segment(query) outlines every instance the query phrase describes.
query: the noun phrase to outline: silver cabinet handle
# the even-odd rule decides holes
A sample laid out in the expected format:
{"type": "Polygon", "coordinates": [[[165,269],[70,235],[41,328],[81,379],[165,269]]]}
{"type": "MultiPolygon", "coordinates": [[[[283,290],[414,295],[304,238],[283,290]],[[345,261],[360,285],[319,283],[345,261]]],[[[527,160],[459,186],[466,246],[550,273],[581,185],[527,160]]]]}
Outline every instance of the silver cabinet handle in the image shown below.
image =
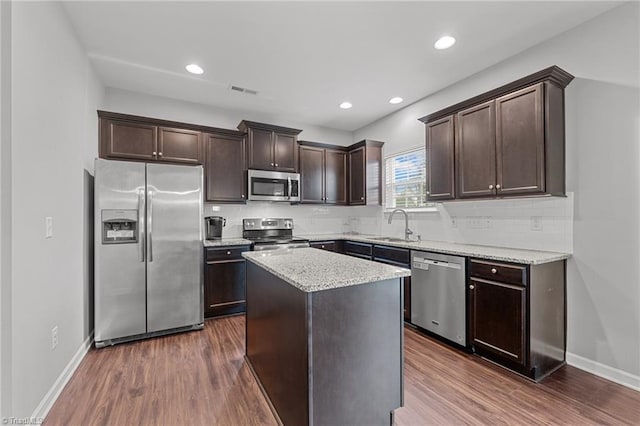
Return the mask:
{"type": "Polygon", "coordinates": [[[279,164],[275,163],[275,167],[278,167],[278,165],[279,164]]]}
{"type": "Polygon", "coordinates": [[[323,245],[321,245],[321,248],[323,249],[326,247],[323,245]]]}
{"type": "Polygon", "coordinates": [[[492,184],[490,184],[489,187],[490,190],[494,189],[494,185],[492,184]]]}
{"type": "Polygon", "coordinates": [[[364,200],[364,196],[363,197],[362,195],[361,200],[364,200]]]}
{"type": "Polygon", "coordinates": [[[501,189],[501,185],[499,184],[497,184],[496,187],[496,189],[499,189],[497,190],[501,189]]]}
{"type": "Polygon", "coordinates": [[[144,228],[144,212],[145,208],[144,197],[144,189],[140,189],[138,192],[138,229],[140,249],[140,261],[145,263],[145,250],[146,242],[144,228]]]}
{"type": "Polygon", "coordinates": [[[495,274],[497,273],[497,269],[496,268],[492,268],[491,271],[491,273],[495,274]]]}
{"type": "Polygon", "coordinates": [[[226,254],[229,255],[231,254],[231,251],[227,251],[226,254]]]}
{"type": "Polygon", "coordinates": [[[147,213],[148,238],[148,251],[147,249],[148,257],[148,261],[153,263],[153,244],[152,240],[153,228],[153,191],[149,189],[147,199],[148,204],[147,213]]]}
{"type": "Polygon", "coordinates": [[[164,154],[161,152],[159,152],[158,155],[161,156],[164,154]]]}
{"type": "Polygon", "coordinates": [[[152,152],[152,155],[155,156],[157,155],[157,152],[153,151],[155,152],[152,152]]]}
{"type": "Polygon", "coordinates": [[[274,163],[270,163],[271,166],[274,166],[274,163]]]}
{"type": "Polygon", "coordinates": [[[242,193],[241,198],[245,198],[245,195],[243,194],[242,193]]]}
{"type": "Polygon", "coordinates": [[[471,290],[473,290],[475,288],[474,285],[470,285],[469,288],[471,290]]]}

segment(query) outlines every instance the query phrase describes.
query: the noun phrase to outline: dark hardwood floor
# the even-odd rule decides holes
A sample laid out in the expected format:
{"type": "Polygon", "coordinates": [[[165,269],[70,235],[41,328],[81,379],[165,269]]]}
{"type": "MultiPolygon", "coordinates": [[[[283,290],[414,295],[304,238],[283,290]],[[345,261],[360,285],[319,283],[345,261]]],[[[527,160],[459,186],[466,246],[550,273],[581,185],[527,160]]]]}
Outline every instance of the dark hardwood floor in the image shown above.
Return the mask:
{"type": "MultiPolygon", "coordinates": [[[[277,424],[244,359],[244,316],[207,320],[204,330],[121,345],[89,352],[62,393],[45,420],[44,425],[269,425],[277,424]]],[[[564,425],[607,424],[640,424],[640,393],[568,366],[561,369],[539,384],[535,384],[486,361],[450,348],[409,328],[405,328],[405,406],[395,412],[396,425],[523,424],[560,424],[564,425]]]]}

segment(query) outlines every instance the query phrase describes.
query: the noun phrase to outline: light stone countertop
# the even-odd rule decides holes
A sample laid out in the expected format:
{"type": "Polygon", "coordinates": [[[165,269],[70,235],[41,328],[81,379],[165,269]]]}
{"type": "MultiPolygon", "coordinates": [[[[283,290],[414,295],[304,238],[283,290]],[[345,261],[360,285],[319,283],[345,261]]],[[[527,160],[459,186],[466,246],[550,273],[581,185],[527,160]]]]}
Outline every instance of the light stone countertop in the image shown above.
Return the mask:
{"type": "Polygon", "coordinates": [[[524,264],[537,265],[571,258],[571,254],[554,252],[498,247],[466,244],[424,240],[415,242],[395,241],[386,241],[374,240],[380,236],[361,234],[318,234],[316,235],[297,235],[297,237],[304,238],[313,241],[349,240],[409,249],[471,257],[524,264]]]}
{"type": "Polygon", "coordinates": [[[224,238],[222,239],[214,240],[210,240],[204,239],[203,242],[204,247],[224,247],[229,246],[250,245],[254,243],[250,240],[239,238],[224,238]]]}
{"type": "Polygon", "coordinates": [[[313,292],[370,283],[385,280],[410,276],[412,272],[408,269],[397,267],[313,248],[297,248],[241,253],[247,260],[259,266],[301,290],[305,292],[313,292]]]}

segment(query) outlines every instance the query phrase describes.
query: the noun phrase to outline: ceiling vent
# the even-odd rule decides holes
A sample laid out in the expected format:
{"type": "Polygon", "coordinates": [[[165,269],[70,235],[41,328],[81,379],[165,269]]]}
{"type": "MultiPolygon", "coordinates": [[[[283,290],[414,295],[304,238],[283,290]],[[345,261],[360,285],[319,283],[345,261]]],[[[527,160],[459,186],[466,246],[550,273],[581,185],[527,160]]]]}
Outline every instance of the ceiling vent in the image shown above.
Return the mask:
{"type": "Polygon", "coordinates": [[[258,91],[256,90],[245,88],[238,86],[231,85],[230,88],[231,90],[239,92],[253,95],[257,95],[258,93],[258,91]]]}

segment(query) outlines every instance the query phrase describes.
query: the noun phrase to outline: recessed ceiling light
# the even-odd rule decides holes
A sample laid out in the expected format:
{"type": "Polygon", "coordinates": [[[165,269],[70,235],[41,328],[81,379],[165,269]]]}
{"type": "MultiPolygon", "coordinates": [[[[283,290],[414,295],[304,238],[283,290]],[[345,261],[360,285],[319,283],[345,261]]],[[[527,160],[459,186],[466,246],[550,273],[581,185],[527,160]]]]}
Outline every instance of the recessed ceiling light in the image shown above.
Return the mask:
{"type": "Polygon", "coordinates": [[[434,47],[439,50],[447,49],[454,45],[456,41],[455,37],[449,36],[444,36],[440,38],[434,43],[434,47]]]}
{"type": "Polygon", "coordinates": [[[391,104],[398,104],[402,102],[403,102],[403,98],[399,97],[394,97],[389,100],[390,105],[391,104]]]}
{"type": "Polygon", "coordinates": [[[186,65],[185,69],[189,72],[193,74],[197,74],[198,75],[203,74],[204,70],[199,65],[195,64],[191,63],[193,64],[186,65]]]}
{"type": "Polygon", "coordinates": [[[338,106],[342,109],[348,109],[352,108],[352,104],[349,102],[345,102],[347,101],[343,102],[338,106]]]}

